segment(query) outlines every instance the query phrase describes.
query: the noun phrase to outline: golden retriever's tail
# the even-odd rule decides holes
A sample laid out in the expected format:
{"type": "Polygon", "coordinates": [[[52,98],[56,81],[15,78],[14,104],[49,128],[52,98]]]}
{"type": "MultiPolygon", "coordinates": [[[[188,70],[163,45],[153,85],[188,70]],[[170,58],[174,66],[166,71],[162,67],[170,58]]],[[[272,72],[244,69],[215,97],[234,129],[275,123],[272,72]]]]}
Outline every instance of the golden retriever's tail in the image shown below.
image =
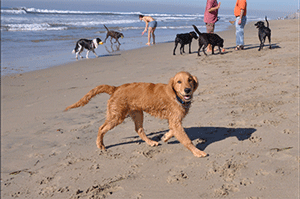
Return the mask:
{"type": "Polygon", "coordinates": [[[108,93],[106,94],[112,95],[114,93],[117,88],[118,87],[107,85],[100,85],[91,90],[77,102],[67,107],[65,110],[66,111],[70,109],[80,107],[86,105],[91,99],[92,98],[98,94],[103,93],[108,93]]]}

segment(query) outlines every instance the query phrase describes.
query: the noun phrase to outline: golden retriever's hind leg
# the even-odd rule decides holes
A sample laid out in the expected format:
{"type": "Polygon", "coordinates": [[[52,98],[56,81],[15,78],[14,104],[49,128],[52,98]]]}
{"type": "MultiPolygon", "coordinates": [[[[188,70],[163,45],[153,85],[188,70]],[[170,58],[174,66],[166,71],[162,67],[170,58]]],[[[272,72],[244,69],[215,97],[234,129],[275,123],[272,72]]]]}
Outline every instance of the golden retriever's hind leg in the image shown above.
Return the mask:
{"type": "Polygon", "coordinates": [[[103,145],[103,140],[104,136],[108,131],[112,129],[116,126],[124,121],[125,117],[123,114],[122,116],[118,117],[116,117],[116,116],[112,118],[113,117],[107,117],[107,118],[103,125],[99,127],[96,143],[98,148],[102,150],[104,150],[106,149],[104,143],[103,145]]]}
{"type": "Polygon", "coordinates": [[[158,142],[152,140],[147,137],[144,131],[143,126],[143,112],[141,111],[133,111],[129,113],[135,124],[135,129],[138,134],[142,140],[146,142],[148,145],[153,146],[157,146],[158,144],[158,142]]]}
{"type": "Polygon", "coordinates": [[[98,148],[102,150],[105,150],[105,147],[103,142],[103,138],[106,132],[110,129],[112,128],[109,128],[107,123],[106,122],[101,126],[99,127],[96,143],[98,148]]]}

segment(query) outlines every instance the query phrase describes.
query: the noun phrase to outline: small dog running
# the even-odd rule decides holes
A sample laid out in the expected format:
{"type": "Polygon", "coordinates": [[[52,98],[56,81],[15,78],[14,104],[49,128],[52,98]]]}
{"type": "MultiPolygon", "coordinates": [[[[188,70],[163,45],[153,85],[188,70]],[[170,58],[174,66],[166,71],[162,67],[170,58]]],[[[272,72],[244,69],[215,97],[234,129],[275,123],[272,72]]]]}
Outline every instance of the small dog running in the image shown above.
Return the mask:
{"type": "Polygon", "coordinates": [[[111,44],[113,44],[112,41],[113,38],[116,40],[115,43],[118,42],[119,45],[121,45],[119,41],[117,40],[121,37],[122,38],[124,38],[124,35],[122,33],[114,31],[109,30],[104,24],[105,29],[106,27],[107,33],[106,37],[104,41],[105,44],[107,39],[110,35],[111,39],[111,44]]]}
{"type": "Polygon", "coordinates": [[[191,54],[191,47],[192,39],[195,38],[193,39],[198,39],[198,38],[197,34],[193,31],[192,32],[180,34],[177,34],[175,40],[175,46],[173,51],[173,55],[177,55],[175,53],[175,51],[179,42],[181,45],[180,50],[180,54],[185,53],[184,50],[184,45],[190,44],[189,45],[189,54],[191,54]]]}
{"type": "Polygon", "coordinates": [[[197,33],[199,34],[199,37],[198,42],[199,40],[198,56],[200,56],[200,53],[201,47],[203,50],[203,53],[207,56],[205,49],[208,45],[209,44],[211,44],[212,48],[212,54],[214,54],[214,47],[217,46],[218,46],[220,54],[222,54],[222,52],[221,48],[223,48],[224,41],[219,35],[212,33],[201,33],[195,25],[192,25],[197,33]],[[202,47],[203,46],[203,48],[202,47]]]}
{"type": "Polygon", "coordinates": [[[96,38],[92,40],[85,39],[81,39],[77,41],[75,48],[72,52],[74,54],[75,52],[76,56],[76,59],[78,59],[78,55],[82,58],[81,53],[85,48],[87,50],[86,57],[88,59],[89,52],[91,51],[96,55],[94,56],[98,57],[94,50],[98,47],[99,43],[101,46],[103,43],[100,38],[96,38]]]}
{"type": "Polygon", "coordinates": [[[266,39],[266,37],[268,37],[269,43],[269,49],[271,49],[271,29],[269,27],[269,23],[267,19],[267,15],[265,18],[265,19],[267,23],[267,27],[265,26],[263,21],[259,21],[255,24],[254,24],[258,29],[258,35],[260,42],[260,46],[258,50],[258,51],[262,50],[266,39]]]}

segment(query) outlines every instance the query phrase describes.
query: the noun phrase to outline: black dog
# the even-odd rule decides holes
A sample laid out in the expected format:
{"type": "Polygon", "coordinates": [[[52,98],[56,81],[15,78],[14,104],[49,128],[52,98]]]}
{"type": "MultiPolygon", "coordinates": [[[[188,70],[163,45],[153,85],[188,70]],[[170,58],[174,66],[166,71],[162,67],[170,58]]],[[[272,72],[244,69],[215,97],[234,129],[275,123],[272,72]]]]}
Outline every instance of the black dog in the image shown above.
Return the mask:
{"type": "Polygon", "coordinates": [[[75,48],[72,52],[73,54],[76,53],[76,59],[78,59],[78,55],[82,58],[81,53],[84,49],[88,49],[87,50],[86,58],[88,59],[88,55],[91,50],[95,55],[97,57],[98,57],[94,50],[95,49],[97,48],[100,43],[102,46],[103,42],[98,38],[95,39],[91,40],[85,39],[81,39],[77,41],[75,48]]]}
{"type": "Polygon", "coordinates": [[[104,26],[106,29],[108,31],[105,39],[104,41],[105,43],[107,39],[110,35],[111,39],[111,43],[112,45],[112,40],[114,37],[115,41],[116,39],[115,44],[117,41],[119,45],[121,45],[119,41],[117,40],[121,37],[122,39],[124,36],[122,33],[114,31],[109,30],[105,25],[104,26]]]}
{"type": "Polygon", "coordinates": [[[265,18],[265,19],[267,23],[267,27],[266,28],[263,21],[260,21],[255,24],[254,24],[258,29],[258,35],[260,42],[260,46],[258,50],[259,52],[262,48],[263,49],[264,44],[266,37],[268,37],[269,43],[269,49],[271,49],[271,31],[269,27],[269,23],[267,19],[267,15],[265,18]]]}
{"type": "Polygon", "coordinates": [[[214,54],[214,47],[217,46],[218,46],[220,54],[222,54],[221,50],[221,46],[223,48],[224,41],[219,35],[212,33],[201,33],[195,25],[193,25],[193,26],[195,30],[199,35],[199,37],[198,42],[199,40],[198,56],[200,56],[200,51],[203,45],[203,52],[206,56],[205,48],[209,45],[207,44],[211,44],[212,48],[212,54],[214,54]]]}
{"type": "Polygon", "coordinates": [[[175,51],[179,42],[181,45],[180,50],[180,54],[185,53],[184,50],[184,45],[190,44],[189,45],[189,54],[191,54],[191,44],[193,37],[194,39],[198,39],[198,38],[197,34],[193,31],[189,33],[179,34],[177,34],[175,40],[175,47],[173,51],[173,55],[175,55],[175,51]]]}

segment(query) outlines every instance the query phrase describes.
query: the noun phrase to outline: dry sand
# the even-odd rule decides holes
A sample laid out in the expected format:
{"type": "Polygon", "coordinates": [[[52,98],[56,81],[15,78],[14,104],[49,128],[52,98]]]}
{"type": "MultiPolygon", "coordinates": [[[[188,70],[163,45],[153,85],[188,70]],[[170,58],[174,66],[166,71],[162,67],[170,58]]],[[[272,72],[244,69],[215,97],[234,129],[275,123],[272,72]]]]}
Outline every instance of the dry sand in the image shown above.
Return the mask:
{"type": "MultiPolygon", "coordinates": [[[[245,34],[246,51],[234,51],[235,42],[234,27],[218,34],[225,39],[226,54],[220,55],[196,56],[197,42],[193,41],[192,54],[172,55],[173,43],[159,44],[155,46],[123,52],[105,57],[87,60],[43,70],[2,78],[1,157],[1,198],[185,198],[243,198],[247,199],[278,198],[292,199],[299,198],[299,38],[299,20],[269,21],[272,32],[272,51],[266,47],[259,53],[257,31],[252,22],[246,25],[245,34]],[[196,146],[208,153],[210,157],[196,158],[174,138],[156,147],[147,146],[137,135],[134,130],[134,125],[130,118],[106,134],[104,141],[108,149],[106,152],[98,150],[95,142],[98,129],[105,119],[106,102],[110,96],[106,94],[99,95],[84,107],[63,112],[64,108],[77,101],[91,89],[100,84],[119,85],[130,82],[140,82],[167,83],[170,77],[183,70],[199,77],[199,83],[190,112],[183,122],[186,132],[196,146]]],[[[145,115],[144,128],[150,138],[157,140],[168,130],[168,122],[145,115]]]]}

